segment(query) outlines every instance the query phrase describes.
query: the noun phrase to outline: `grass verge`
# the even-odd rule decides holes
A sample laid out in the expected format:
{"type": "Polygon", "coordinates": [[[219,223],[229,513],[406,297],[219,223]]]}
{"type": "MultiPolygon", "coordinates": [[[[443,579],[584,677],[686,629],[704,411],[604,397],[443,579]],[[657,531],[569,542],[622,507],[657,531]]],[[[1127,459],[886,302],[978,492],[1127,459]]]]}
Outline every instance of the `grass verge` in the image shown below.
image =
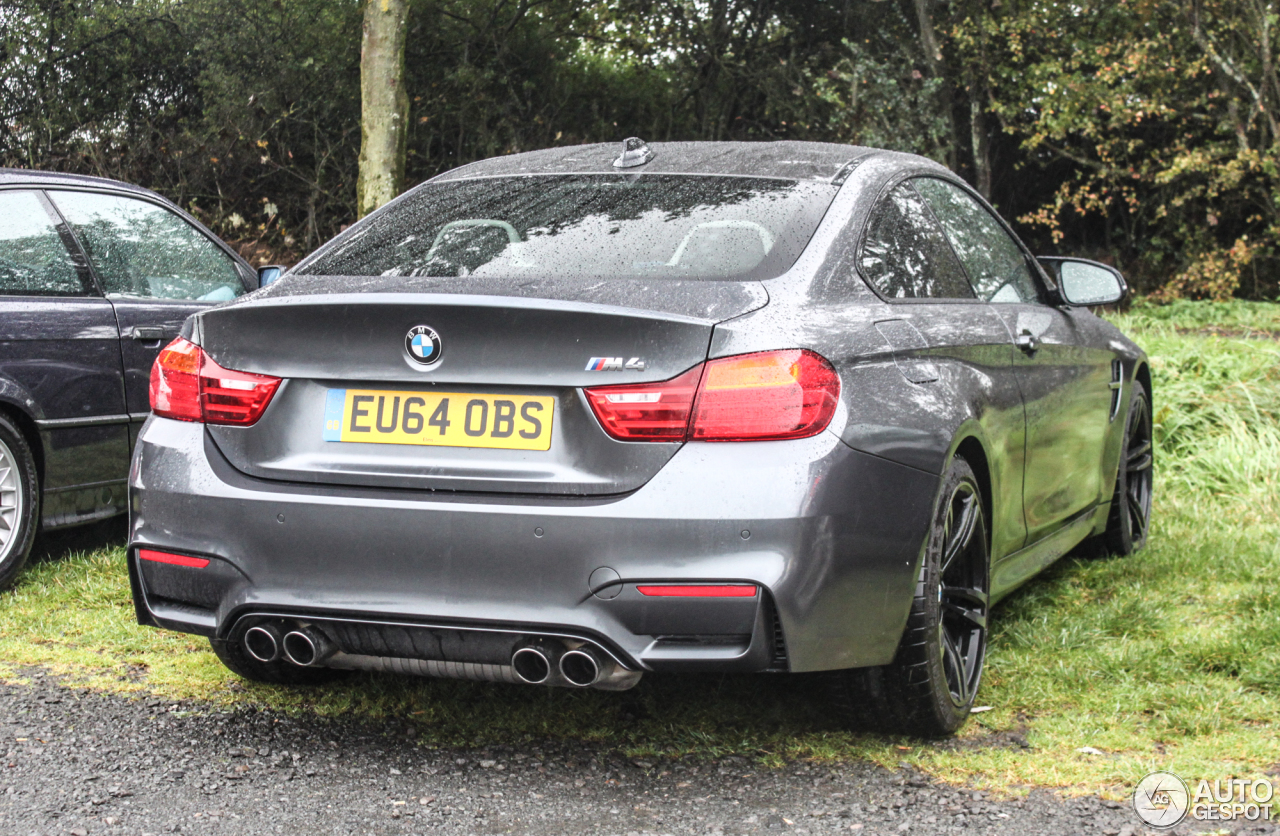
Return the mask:
{"type": "Polygon", "coordinates": [[[939,777],[1000,789],[1046,786],[1120,796],[1148,771],[1167,767],[1187,777],[1253,776],[1280,771],[1280,374],[1280,306],[1185,304],[1163,308],[1140,306],[1117,320],[1152,356],[1159,457],[1154,525],[1148,549],[1128,559],[1064,559],[1006,601],[996,612],[988,670],[979,701],[988,706],[955,740],[937,743],[845,732],[827,718],[811,677],[649,677],[631,693],[612,694],[359,675],[337,686],[301,691],[242,683],[224,670],[200,640],[135,626],[120,548],[77,553],[31,567],[16,589],[0,598],[0,675],[16,679],[25,665],[42,665],[83,686],[121,693],[201,700],[213,707],[265,707],[325,717],[397,718],[412,724],[424,746],[480,746],[551,737],[596,742],[634,754],[691,757],[742,754],[762,760],[867,758],[891,767],[905,761],[939,777]]]}

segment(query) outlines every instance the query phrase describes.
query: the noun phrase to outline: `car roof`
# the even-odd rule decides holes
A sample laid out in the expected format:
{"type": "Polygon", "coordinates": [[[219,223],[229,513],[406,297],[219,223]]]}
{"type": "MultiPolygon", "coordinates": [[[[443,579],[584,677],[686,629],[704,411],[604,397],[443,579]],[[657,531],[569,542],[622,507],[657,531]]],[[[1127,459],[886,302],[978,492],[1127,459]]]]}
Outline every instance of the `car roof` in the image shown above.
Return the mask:
{"type": "Polygon", "coordinates": [[[433,182],[488,177],[551,174],[691,174],[771,177],[832,183],[842,178],[852,163],[878,152],[870,148],[832,143],[784,140],[780,141],[655,142],[647,144],[654,156],[649,162],[633,168],[614,168],[613,162],[621,152],[621,143],[604,143],[559,147],[492,158],[464,165],[433,178],[433,182]]]}
{"type": "Polygon", "coordinates": [[[162,197],[148,189],[111,179],[84,175],[60,173],[26,169],[0,168],[0,186],[19,185],[41,187],[72,186],[126,191],[154,198],[162,197]]]}

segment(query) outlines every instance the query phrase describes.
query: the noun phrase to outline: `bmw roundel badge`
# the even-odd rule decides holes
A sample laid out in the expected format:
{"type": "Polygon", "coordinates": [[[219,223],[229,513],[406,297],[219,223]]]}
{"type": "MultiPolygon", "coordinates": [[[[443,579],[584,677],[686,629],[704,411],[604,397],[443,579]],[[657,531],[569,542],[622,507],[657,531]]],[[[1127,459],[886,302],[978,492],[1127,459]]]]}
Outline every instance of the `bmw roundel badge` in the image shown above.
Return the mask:
{"type": "Polygon", "coordinates": [[[410,329],[405,339],[406,351],[413,360],[422,365],[429,365],[438,361],[442,354],[442,347],[440,338],[437,332],[429,326],[419,325],[410,329]]]}

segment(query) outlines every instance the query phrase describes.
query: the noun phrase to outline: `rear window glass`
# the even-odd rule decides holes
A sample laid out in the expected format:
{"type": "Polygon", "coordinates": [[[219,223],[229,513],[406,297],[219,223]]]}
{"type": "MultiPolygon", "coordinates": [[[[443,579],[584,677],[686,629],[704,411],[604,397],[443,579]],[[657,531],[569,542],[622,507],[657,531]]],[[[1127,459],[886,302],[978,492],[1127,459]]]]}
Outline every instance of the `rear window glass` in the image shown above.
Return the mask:
{"type": "Polygon", "coordinates": [[[365,219],[327,245],[294,272],[314,275],[476,277],[496,276],[706,279],[766,279],[790,269],[810,238],[838,189],[831,185],[778,179],[673,175],[577,175],[478,179],[422,185],[389,208],[365,219]]]}

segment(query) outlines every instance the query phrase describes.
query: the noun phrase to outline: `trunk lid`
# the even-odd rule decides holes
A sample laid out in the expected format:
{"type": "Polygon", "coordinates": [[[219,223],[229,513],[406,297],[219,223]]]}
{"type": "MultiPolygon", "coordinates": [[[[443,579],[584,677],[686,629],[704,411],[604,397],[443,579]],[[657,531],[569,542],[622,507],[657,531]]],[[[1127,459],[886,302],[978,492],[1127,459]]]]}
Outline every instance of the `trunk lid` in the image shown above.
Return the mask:
{"type": "Polygon", "coordinates": [[[408,280],[291,278],[248,300],[202,313],[191,325],[192,335],[222,367],[282,377],[284,381],[262,418],[252,427],[208,426],[217,449],[237,470],[258,478],[348,486],[560,495],[604,495],[634,490],[650,479],[680,447],[679,443],[618,442],[604,434],[580,390],[586,386],[666,380],[705,360],[715,322],[759,308],[768,298],[757,282],[657,282],[629,293],[612,282],[576,287],[485,287],[486,295],[451,293],[439,281],[408,280]],[[427,326],[439,339],[439,358],[428,366],[412,358],[408,337],[417,326],[427,326]]]}

